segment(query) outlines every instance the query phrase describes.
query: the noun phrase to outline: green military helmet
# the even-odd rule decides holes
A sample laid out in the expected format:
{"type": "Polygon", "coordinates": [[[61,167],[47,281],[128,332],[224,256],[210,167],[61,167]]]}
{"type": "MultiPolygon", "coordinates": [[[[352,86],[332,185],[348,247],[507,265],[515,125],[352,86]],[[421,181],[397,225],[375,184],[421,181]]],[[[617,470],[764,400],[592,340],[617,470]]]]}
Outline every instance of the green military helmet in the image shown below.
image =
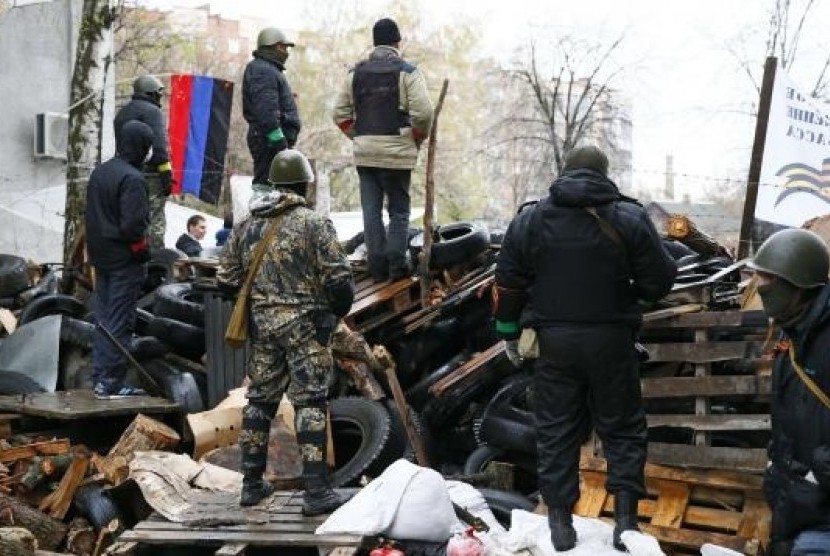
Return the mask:
{"type": "Polygon", "coordinates": [[[267,27],[260,31],[257,38],[257,48],[277,44],[284,44],[292,47],[296,45],[292,42],[288,41],[286,34],[280,29],[272,27],[267,27]]]}
{"type": "Polygon", "coordinates": [[[752,269],[774,275],[784,279],[800,288],[811,288],[821,286],[827,283],[830,266],[830,258],[825,243],[820,236],[807,230],[794,228],[779,231],[770,236],[760,247],[749,265],[752,269]]]}
{"type": "Polygon", "coordinates": [[[163,83],[159,79],[152,75],[143,75],[136,78],[133,83],[134,93],[144,94],[151,93],[161,94],[164,87],[163,83]]]}
{"type": "Polygon", "coordinates": [[[274,156],[270,167],[269,178],[269,182],[274,185],[308,184],[314,180],[314,175],[310,164],[308,160],[300,151],[292,149],[286,149],[274,156]]]}

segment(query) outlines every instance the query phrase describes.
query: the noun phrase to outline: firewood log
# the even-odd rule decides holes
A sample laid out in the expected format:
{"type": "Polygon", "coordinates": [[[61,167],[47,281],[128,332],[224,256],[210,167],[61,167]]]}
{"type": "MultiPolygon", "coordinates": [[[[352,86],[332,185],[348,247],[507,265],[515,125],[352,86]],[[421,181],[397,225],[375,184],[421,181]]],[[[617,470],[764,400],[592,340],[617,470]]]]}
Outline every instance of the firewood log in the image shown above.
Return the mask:
{"type": "Polygon", "coordinates": [[[55,550],[63,540],[67,531],[67,526],[60,521],[51,517],[36,509],[30,507],[20,500],[0,493],[0,515],[2,519],[2,525],[11,524],[30,530],[37,541],[38,547],[45,550],[55,550]]]}
{"type": "Polygon", "coordinates": [[[108,481],[115,486],[126,480],[128,473],[128,465],[137,451],[161,450],[168,450],[177,446],[180,441],[180,437],[173,429],[166,425],[142,414],[138,414],[109,452],[105,458],[93,456],[93,464],[100,473],[104,474],[108,481]]]}
{"type": "Polygon", "coordinates": [[[36,539],[32,533],[26,529],[21,527],[0,527],[0,555],[7,556],[34,556],[37,545],[36,539]]]}

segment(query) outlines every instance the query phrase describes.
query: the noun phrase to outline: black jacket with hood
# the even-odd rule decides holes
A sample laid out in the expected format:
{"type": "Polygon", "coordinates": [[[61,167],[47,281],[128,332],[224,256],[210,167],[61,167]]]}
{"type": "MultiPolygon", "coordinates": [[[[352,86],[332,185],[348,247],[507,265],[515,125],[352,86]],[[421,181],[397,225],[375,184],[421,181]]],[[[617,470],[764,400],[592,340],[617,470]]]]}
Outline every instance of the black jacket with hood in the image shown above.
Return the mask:
{"type": "Polygon", "coordinates": [[[158,166],[170,161],[166,126],[163,114],[159,105],[152,97],[144,94],[136,93],[129,102],[118,111],[114,120],[115,137],[119,136],[123,127],[127,122],[135,120],[145,123],[150,127],[153,133],[153,153],[151,158],[147,163],[147,170],[156,173],[158,166]]]}
{"type": "Polygon", "coordinates": [[[511,223],[505,235],[497,261],[496,284],[503,288],[528,291],[528,305],[522,316],[522,325],[536,328],[572,324],[629,324],[637,327],[642,319],[637,300],[657,301],[670,291],[676,274],[676,263],[666,251],[645,210],[634,200],[623,196],[613,182],[600,173],[585,168],[563,172],[551,185],[548,197],[521,211],[511,223]],[[616,231],[617,237],[602,228],[596,217],[586,211],[593,206],[600,217],[616,231]]]}
{"type": "Polygon", "coordinates": [[[97,167],[90,176],[87,192],[86,213],[87,246],[92,265],[101,270],[117,270],[134,263],[129,245],[144,238],[149,224],[149,202],[145,179],[140,169],[153,141],[153,132],[148,125],[138,121],[131,121],[124,124],[117,138],[117,155],[97,167]]]}

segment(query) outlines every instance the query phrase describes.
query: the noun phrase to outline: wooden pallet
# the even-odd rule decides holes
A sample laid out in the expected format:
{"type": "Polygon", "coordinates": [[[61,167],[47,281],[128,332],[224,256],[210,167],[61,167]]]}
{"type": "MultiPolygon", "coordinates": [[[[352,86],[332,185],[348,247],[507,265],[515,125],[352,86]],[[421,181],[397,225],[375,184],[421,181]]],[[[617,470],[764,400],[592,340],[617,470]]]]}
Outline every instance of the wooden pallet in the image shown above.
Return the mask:
{"type": "MultiPolygon", "coordinates": [[[[698,471],[647,464],[645,472],[649,498],[640,501],[638,508],[641,530],[656,537],[665,549],[698,551],[703,544],[712,543],[750,555],[757,555],[769,539],[770,512],[762,493],[762,477],[754,474],[724,471],[698,471]]],[[[584,451],[580,464],[581,496],[574,510],[577,515],[596,518],[609,518],[613,516],[613,496],[608,494],[604,488],[607,470],[605,459],[593,457],[584,451]]]]}
{"type": "Polygon", "coordinates": [[[419,306],[420,302],[420,293],[418,279],[408,277],[394,282],[388,282],[374,283],[370,280],[361,281],[357,286],[354,302],[349,313],[344,320],[351,329],[363,333],[371,330],[419,306]]]}
{"type": "Polygon", "coordinates": [[[750,324],[766,321],[758,312],[739,311],[699,312],[700,305],[689,305],[645,315],[643,337],[662,331],[684,331],[694,340],[686,342],[658,342],[645,344],[650,354],[650,363],[683,363],[692,372],[685,376],[649,376],[647,367],[641,382],[644,400],[661,399],[679,406],[683,400],[695,400],[692,412],[671,409],[647,416],[649,428],[662,427],[692,431],[690,444],[655,442],[649,443],[649,461],[659,464],[752,471],[762,471],[767,461],[765,433],[770,430],[768,395],[770,391],[769,362],[762,359],[765,329],[750,324]],[[711,434],[723,431],[755,431],[758,440],[755,445],[736,447],[713,446],[711,434]],[[728,414],[712,412],[712,404],[726,399],[752,401],[756,410],[743,414],[728,414]],[[712,339],[716,332],[729,329],[747,331],[727,341],[712,339]],[[713,374],[714,365],[720,365],[720,374],[713,374]],[[725,367],[730,374],[724,374],[725,367]]]}
{"type": "Polygon", "coordinates": [[[357,535],[339,534],[315,535],[314,531],[328,516],[305,517],[301,514],[302,497],[291,491],[281,491],[269,505],[268,519],[267,523],[252,523],[241,525],[217,525],[197,526],[169,521],[155,513],[120,535],[115,543],[107,550],[106,554],[124,556],[131,554],[140,545],[206,547],[215,547],[217,556],[242,555],[247,547],[307,547],[330,548],[340,547],[347,550],[337,550],[343,556],[359,546],[363,538],[357,535]]]}

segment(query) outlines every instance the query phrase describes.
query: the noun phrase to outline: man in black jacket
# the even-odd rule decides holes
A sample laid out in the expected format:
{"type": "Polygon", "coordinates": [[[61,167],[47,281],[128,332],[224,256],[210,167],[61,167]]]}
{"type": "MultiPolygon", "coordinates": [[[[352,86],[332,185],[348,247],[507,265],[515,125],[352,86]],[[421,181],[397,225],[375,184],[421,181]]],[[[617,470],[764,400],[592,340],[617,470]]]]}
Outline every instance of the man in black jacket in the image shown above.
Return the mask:
{"type": "Polygon", "coordinates": [[[152,156],[143,166],[147,185],[150,205],[150,225],[148,234],[150,245],[153,249],[163,249],[166,224],[164,208],[168,197],[172,191],[173,181],[169,154],[166,123],[161,108],[161,100],[164,86],[154,75],[144,75],[135,79],[133,86],[134,93],[130,102],[120,109],[114,119],[115,136],[118,136],[126,122],[136,120],[147,124],[153,132],[152,156]]]}
{"type": "Polygon", "coordinates": [[[206,235],[206,221],[203,216],[196,214],[188,218],[187,223],[187,232],[181,235],[175,244],[176,248],[184,252],[188,257],[197,257],[201,254],[202,248],[200,241],[206,235]]]}
{"type": "Polygon", "coordinates": [[[767,314],[783,330],[776,348],[772,379],[772,441],[769,448],[770,464],[767,469],[764,486],[768,502],[772,510],[771,542],[768,553],[774,556],[830,555],[830,398],[830,288],[827,284],[830,261],[825,243],[820,237],[806,230],[788,229],[771,235],[759,249],[750,265],[756,272],[758,291],[767,314]]]}
{"type": "Polygon", "coordinates": [[[254,174],[253,183],[267,188],[271,161],[278,152],[293,147],[297,140],[301,125],[298,109],[292,91],[284,74],[286,61],[289,55],[289,48],[294,47],[294,43],[287,40],[285,33],[278,29],[269,27],[262,30],[257,37],[257,49],[251,54],[255,57],[247,65],[244,72],[242,96],[243,104],[243,115],[249,126],[247,141],[254,163],[254,174]]]}
{"type": "Polygon", "coordinates": [[[510,360],[518,364],[517,341],[522,327],[537,330],[540,354],[535,364],[535,408],[537,423],[539,484],[548,508],[552,542],[557,551],[571,550],[577,542],[570,511],[579,497],[578,453],[592,422],[602,440],[609,469],[606,489],[615,496],[614,546],[624,551],[620,535],[625,530],[637,530],[637,500],[646,494],[644,483],[647,429],[639,382],[635,335],[641,321],[638,300],[657,301],[671,289],[677,266],[665,250],[644,209],[635,200],[624,197],[607,175],[608,158],[594,146],[571,150],[561,174],[551,185],[549,197],[521,211],[509,225],[497,260],[495,296],[497,333],[506,340],[510,360]]]}
{"type": "MultiPolygon", "coordinates": [[[[135,323],[137,302],[146,274],[146,262],[149,258],[149,248],[146,236],[149,222],[149,204],[145,180],[140,170],[150,150],[153,140],[153,132],[148,125],[138,121],[129,121],[122,126],[116,138],[117,152],[116,156],[97,167],[90,175],[87,193],[86,214],[87,249],[96,274],[95,295],[95,315],[97,322],[107,328],[123,347],[129,347],[135,323]]],[[[127,364],[121,352],[111,344],[103,334],[96,334],[93,350],[93,373],[95,394],[99,396],[124,395],[143,395],[144,391],[126,385],[127,364]]]]}

